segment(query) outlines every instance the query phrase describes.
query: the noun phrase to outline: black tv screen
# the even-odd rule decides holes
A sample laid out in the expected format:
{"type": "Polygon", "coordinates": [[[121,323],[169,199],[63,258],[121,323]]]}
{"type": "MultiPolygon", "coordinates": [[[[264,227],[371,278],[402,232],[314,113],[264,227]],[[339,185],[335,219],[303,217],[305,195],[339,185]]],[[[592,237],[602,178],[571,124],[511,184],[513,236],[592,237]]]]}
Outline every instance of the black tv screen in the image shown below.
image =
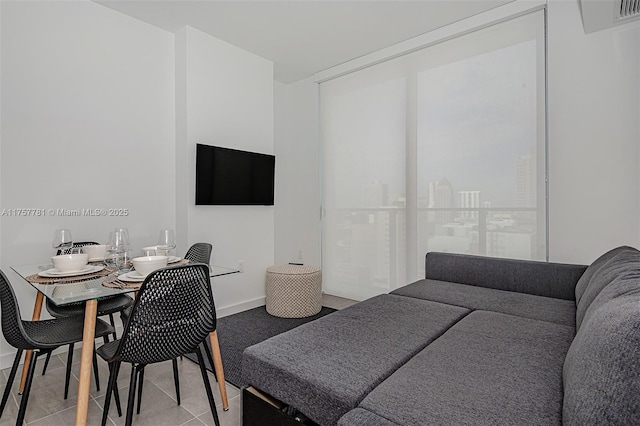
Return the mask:
{"type": "Polygon", "coordinates": [[[271,155],[213,146],[197,144],[196,149],[196,205],[274,205],[274,184],[275,156],[271,155]]]}

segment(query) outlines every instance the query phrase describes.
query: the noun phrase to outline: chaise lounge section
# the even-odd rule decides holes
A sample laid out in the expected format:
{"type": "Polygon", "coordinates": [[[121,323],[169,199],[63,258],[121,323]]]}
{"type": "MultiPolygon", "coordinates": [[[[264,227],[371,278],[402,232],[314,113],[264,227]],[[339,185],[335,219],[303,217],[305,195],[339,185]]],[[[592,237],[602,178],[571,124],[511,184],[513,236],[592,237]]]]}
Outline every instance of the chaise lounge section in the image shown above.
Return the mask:
{"type": "Polygon", "coordinates": [[[245,425],[264,424],[265,419],[278,418],[277,424],[309,424],[351,426],[376,426],[432,424],[640,424],[640,251],[630,247],[618,247],[602,256],[589,266],[502,259],[442,253],[427,253],[425,279],[362,302],[248,348],[243,355],[243,376],[252,387],[243,390],[243,417],[245,425]]]}

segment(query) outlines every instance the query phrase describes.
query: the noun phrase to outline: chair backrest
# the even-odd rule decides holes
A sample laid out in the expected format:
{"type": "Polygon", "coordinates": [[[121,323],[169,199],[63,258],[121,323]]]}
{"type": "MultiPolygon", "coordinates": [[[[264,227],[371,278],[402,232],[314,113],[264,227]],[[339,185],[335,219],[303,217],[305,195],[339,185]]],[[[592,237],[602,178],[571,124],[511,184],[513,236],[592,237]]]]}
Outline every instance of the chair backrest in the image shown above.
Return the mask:
{"type": "Polygon", "coordinates": [[[69,254],[71,253],[73,249],[75,249],[90,245],[97,245],[100,243],[94,242],[74,242],[71,248],[64,250],[58,250],[56,254],[58,255],[65,254],[69,254]]]}
{"type": "Polygon", "coordinates": [[[210,259],[212,251],[212,245],[208,243],[204,243],[200,242],[192,245],[188,250],[184,258],[192,262],[199,263],[210,264],[210,259]]]}
{"type": "Polygon", "coordinates": [[[160,269],[149,274],[143,283],[138,293],[128,322],[123,333],[116,357],[125,362],[148,364],[173,359],[181,355],[192,352],[216,327],[216,312],[210,282],[208,265],[196,263],[180,266],[160,269]]]}
{"type": "Polygon", "coordinates": [[[2,330],[5,340],[12,346],[19,349],[29,349],[34,347],[34,343],[29,339],[23,325],[16,296],[14,291],[9,281],[3,272],[0,270],[0,302],[2,330]]]}

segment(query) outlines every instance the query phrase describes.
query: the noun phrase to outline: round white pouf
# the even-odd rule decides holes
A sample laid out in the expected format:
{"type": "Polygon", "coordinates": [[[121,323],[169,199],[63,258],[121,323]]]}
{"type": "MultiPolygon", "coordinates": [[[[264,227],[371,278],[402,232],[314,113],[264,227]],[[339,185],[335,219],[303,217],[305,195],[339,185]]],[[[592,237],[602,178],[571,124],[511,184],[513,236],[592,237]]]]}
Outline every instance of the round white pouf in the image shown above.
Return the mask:
{"type": "Polygon", "coordinates": [[[322,280],[320,267],[311,265],[275,265],[267,268],[266,281],[266,309],[268,313],[274,316],[286,318],[299,318],[311,316],[320,312],[322,300],[322,280]]]}

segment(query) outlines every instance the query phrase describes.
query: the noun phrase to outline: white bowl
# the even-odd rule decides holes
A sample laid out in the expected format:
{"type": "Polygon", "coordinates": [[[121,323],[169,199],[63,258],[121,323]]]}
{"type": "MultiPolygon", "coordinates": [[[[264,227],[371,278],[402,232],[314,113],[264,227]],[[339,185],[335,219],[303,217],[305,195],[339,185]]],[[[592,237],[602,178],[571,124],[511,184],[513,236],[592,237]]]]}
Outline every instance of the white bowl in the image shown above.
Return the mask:
{"type": "Polygon", "coordinates": [[[67,254],[55,256],[51,258],[54,268],[62,272],[68,272],[79,271],[83,269],[88,263],[89,255],[85,253],[80,254],[67,254]]]}
{"type": "Polygon", "coordinates": [[[145,277],[153,271],[167,266],[168,256],[143,256],[141,257],[137,257],[132,260],[135,271],[140,275],[145,277]]]}
{"type": "Polygon", "coordinates": [[[106,245],[87,245],[82,247],[82,252],[88,254],[89,259],[104,260],[106,253],[106,245]]]}
{"type": "Polygon", "coordinates": [[[161,245],[157,246],[153,246],[143,247],[143,249],[142,250],[145,256],[168,256],[169,249],[168,246],[164,246],[161,245]]]}
{"type": "Polygon", "coordinates": [[[157,246],[150,246],[146,247],[143,247],[142,250],[143,254],[143,257],[154,256],[156,255],[157,246]]]}

